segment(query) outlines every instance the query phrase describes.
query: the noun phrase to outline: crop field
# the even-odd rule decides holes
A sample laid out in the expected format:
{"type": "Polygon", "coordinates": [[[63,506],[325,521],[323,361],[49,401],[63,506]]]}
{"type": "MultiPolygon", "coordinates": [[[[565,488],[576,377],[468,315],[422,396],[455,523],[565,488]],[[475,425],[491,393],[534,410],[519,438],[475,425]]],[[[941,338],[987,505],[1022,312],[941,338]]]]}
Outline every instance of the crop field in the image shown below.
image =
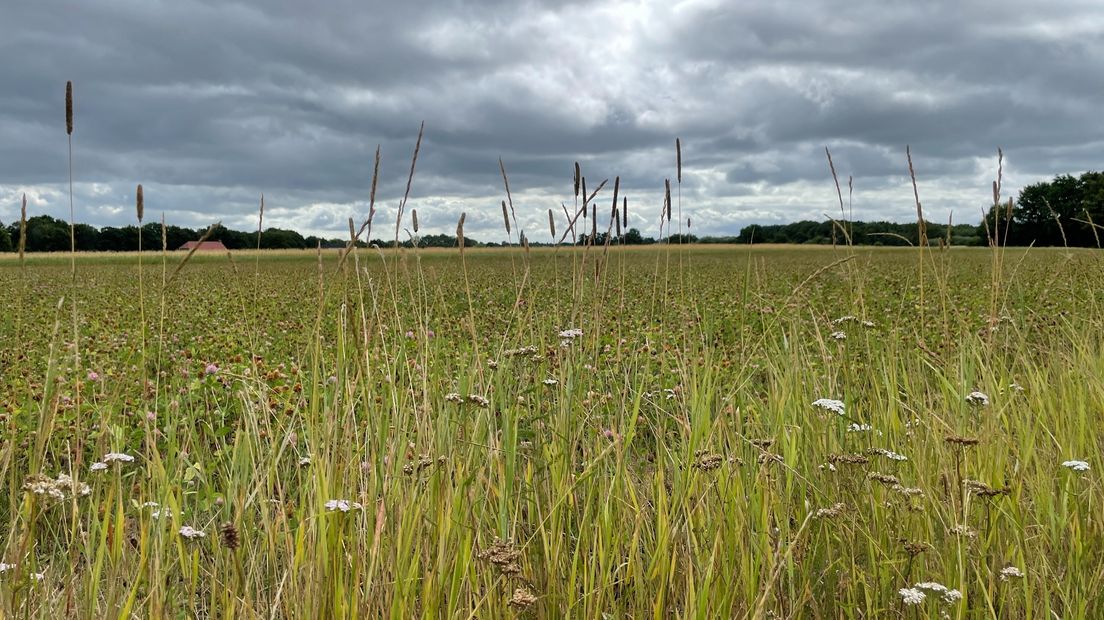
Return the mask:
{"type": "Polygon", "coordinates": [[[919,249],[661,246],[638,248],[376,250],[196,255],[178,271],[179,254],[44,256],[0,259],[0,429],[0,617],[790,618],[1089,617],[1104,609],[1104,461],[1104,254],[1095,250],[919,249]]]}

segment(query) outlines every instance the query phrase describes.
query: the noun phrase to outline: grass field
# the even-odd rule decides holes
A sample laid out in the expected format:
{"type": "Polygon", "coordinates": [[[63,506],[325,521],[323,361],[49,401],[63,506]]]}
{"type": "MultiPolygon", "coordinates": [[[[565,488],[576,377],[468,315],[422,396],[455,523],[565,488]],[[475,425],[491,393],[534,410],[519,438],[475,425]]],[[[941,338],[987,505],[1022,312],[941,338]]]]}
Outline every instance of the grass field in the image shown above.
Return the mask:
{"type": "Polygon", "coordinates": [[[1090,617],[1104,606],[1104,492],[1099,479],[1104,415],[1104,255],[1097,251],[986,249],[917,250],[658,246],[638,249],[355,252],[340,266],[338,252],[199,254],[173,277],[181,255],[137,255],[80,256],[73,276],[67,256],[0,261],[6,312],[0,318],[0,617],[393,617],[397,618],[1090,617]]]}

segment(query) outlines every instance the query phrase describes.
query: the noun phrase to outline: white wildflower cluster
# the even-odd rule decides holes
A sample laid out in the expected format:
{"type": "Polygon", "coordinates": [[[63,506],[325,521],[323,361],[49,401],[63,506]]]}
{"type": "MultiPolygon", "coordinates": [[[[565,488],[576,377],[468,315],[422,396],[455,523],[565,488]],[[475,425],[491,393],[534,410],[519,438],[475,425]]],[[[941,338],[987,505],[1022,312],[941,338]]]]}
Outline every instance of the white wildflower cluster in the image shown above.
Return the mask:
{"type": "Polygon", "coordinates": [[[951,604],[958,602],[964,597],[958,589],[949,589],[944,585],[934,582],[923,582],[914,584],[914,589],[921,591],[928,591],[939,595],[944,603],[951,604]]]}
{"type": "Polygon", "coordinates": [[[1069,460],[1062,462],[1062,466],[1070,469],[1074,471],[1080,472],[1087,471],[1091,469],[1090,465],[1086,462],[1081,460],[1069,460]]]}
{"type": "Polygon", "coordinates": [[[845,315],[833,320],[832,323],[836,325],[841,325],[847,322],[853,322],[858,320],[856,316],[850,315],[845,315]]]}
{"type": "Polygon", "coordinates": [[[1015,382],[1009,383],[1009,389],[1015,392],[1020,393],[1024,392],[1024,388],[1019,384],[1015,382]]]}
{"type": "Polygon", "coordinates": [[[845,340],[847,337],[846,333],[842,331],[835,331],[831,333],[830,332],[829,337],[835,340],[840,341],[845,340]]]}
{"type": "Polygon", "coordinates": [[[111,463],[116,463],[123,464],[135,462],[135,457],[128,454],[116,452],[112,452],[104,455],[101,461],[95,462],[89,467],[92,472],[106,471],[111,463]]]}
{"type": "Polygon", "coordinates": [[[300,458],[297,464],[301,467],[305,467],[309,466],[312,462],[312,457],[308,455],[300,458]]]}
{"type": "Polygon", "coordinates": [[[187,539],[192,540],[205,537],[206,533],[191,526],[185,525],[179,529],[179,535],[187,539]]]}
{"type": "Polygon", "coordinates": [[[976,390],[969,393],[965,398],[966,402],[971,405],[979,407],[988,406],[990,403],[988,395],[976,390]]]}
{"type": "Polygon", "coordinates": [[[23,489],[31,494],[58,501],[62,501],[72,497],[83,497],[89,495],[91,491],[87,484],[74,481],[71,477],[60,472],[55,480],[41,475],[35,475],[28,478],[23,485],[23,489]]]}
{"type": "Polygon", "coordinates": [[[4,573],[10,570],[14,570],[18,565],[0,562],[0,574],[4,573]]]}
{"type": "Polygon", "coordinates": [[[918,605],[923,603],[926,598],[926,594],[921,590],[914,588],[901,588],[898,592],[901,597],[904,604],[909,605],[918,605]]]}
{"type": "Polygon", "coordinates": [[[559,383],[557,379],[551,378],[547,378],[542,381],[543,385],[550,386],[554,386],[558,384],[559,383]]]}
{"type": "Polygon", "coordinates": [[[476,394],[469,394],[466,398],[458,393],[453,392],[445,395],[445,400],[448,402],[452,402],[458,404],[471,403],[483,408],[489,407],[490,401],[483,396],[476,394]]]}
{"type": "Polygon", "coordinates": [[[874,455],[880,455],[892,460],[899,461],[906,461],[909,459],[905,456],[886,449],[878,448],[870,448],[867,453],[874,455]]]}
{"type": "Polygon", "coordinates": [[[352,502],[345,499],[331,499],[324,503],[324,506],[327,512],[341,512],[346,513],[352,510],[363,510],[363,505],[357,502],[352,502]]]}
{"type": "Polygon", "coordinates": [[[1025,573],[1017,567],[1010,565],[1002,569],[999,573],[999,577],[1001,581],[1007,581],[1014,578],[1021,578],[1025,577],[1025,573]]]}
{"type": "Polygon", "coordinates": [[[847,432],[867,432],[873,430],[873,428],[871,425],[863,423],[851,423],[847,428],[847,432]]]}
{"type": "Polygon", "coordinates": [[[571,345],[574,340],[582,336],[583,334],[582,330],[578,328],[572,328],[560,331],[558,335],[561,339],[561,346],[566,347],[571,345]]]}
{"type": "Polygon", "coordinates": [[[843,402],[839,400],[823,398],[815,400],[812,404],[812,406],[834,413],[841,416],[845,414],[843,402]]]}
{"type": "Polygon", "coordinates": [[[503,357],[510,357],[526,355],[532,355],[537,353],[537,348],[533,346],[527,346],[518,348],[505,350],[503,353],[503,357]]]}

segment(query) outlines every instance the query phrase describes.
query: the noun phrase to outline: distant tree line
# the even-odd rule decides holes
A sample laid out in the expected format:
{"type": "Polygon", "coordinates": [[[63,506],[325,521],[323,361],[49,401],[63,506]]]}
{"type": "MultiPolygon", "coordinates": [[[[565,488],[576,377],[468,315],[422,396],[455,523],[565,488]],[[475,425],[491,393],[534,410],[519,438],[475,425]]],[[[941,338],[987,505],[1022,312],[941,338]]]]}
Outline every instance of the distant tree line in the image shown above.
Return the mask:
{"type": "MultiPolygon", "coordinates": [[[[141,230],[141,248],[139,248],[139,228],[133,225],[120,227],[105,226],[100,228],[78,222],[74,227],[75,246],[78,251],[160,251],[162,247],[162,228],[160,223],[146,223],[141,230]]],[[[26,247],[27,252],[53,252],[70,251],[70,228],[68,222],[46,215],[27,218],[26,247]]],[[[325,247],[344,247],[345,241],[338,239],[322,239],[314,236],[304,237],[296,231],[269,227],[261,234],[260,245],[261,249],[297,249],[314,248],[320,243],[325,247]]],[[[214,229],[208,239],[212,241],[220,241],[229,249],[256,248],[258,243],[257,233],[232,230],[220,225],[214,229]]],[[[166,225],[164,231],[164,241],[167,249],[174,250],[189,241],[198,240],[206,230],[166,225]]],[[[17,250],[20,222],[14,222],[5,227],[0,223],[0,252],[17,250]]]]}
{"type": "Polygon", "coordinates": [[[1104,225],[1104,173],[1089,171],[1077,177],[1069,175],[1058,175],[1053,180],[1037,183],[1023,188],[1010,208],[1007,202],[990,208],[978,233],[981,243],[987,243],[990,236],[1002,244],[1024,246],[1030,245],[1045,246],[1099,247],[1104,225]]]}
{"type": "MultiPolygon", "coordinates": [[[[898,223],[882,221],[868,222],[857,221],[833,223],[833,222],[800,221],[795,223],[776,225],[753,225],[744,227],[735,239],[735,243],[826,244],[850,242],[855,245],[898,246],[919,245],[920,239],[918,223],[898,223]]],[[[984,243],[978,235],[978,226],[970,224],[957,224],[950,228],[950,245],[979,245],[984,243]]],[[[947,241],[948,224],[925,221],[925,229],[929,244],[935,245],[947,241]]]]}
{"type": "MultiPolygon", "coordinates": [[[[924,222],[930,245],[949,240],[952,245],[987,245],[992,238],[1004,245],[1068,246],[1099,247],[1104,227],[1104,173],[1089,171],[1077,177],[1066,175],[1024,187],[1014,201],[990,207],[980,225],[959,224],[949,227],[944,223],[924,222]]],[[[823,244],[846,243],[848,236],[855,245],[907,246],[920,244],[920,237],[917,223],[801,221],[787,224],[746,226],[735,236],[696,236],[688,233],[674,234],[657,241],[632,228],[609,242],[624,245],[645,245],[657,243],[823,244]]],[[[133,251],[139,249],[139,229],[136,225],[98,228],[78,222],[73,229],[77,251],[133,251]]],[[[25,248],[29,252],[61,252],[70,250],[69,222],[46,215],[38,215],[27,219],[25,248]]],[[[268,228],[259,236],[261,249],[304,249],[345,247],[347,239],[304,236],[292,229],[268,228]]],[[[258,248],[258,233],[233,230],[220,225],[213,230],[208,240],[220,241],[229,249],[258,248]]],[[[167,225],[164,229],[166,247],[171,250],[201,237],[206,230],[167,225]]],[[[457,247],[456,237],[447,233],[411,237],[400,242],[401,247],[457,247]]],[[[142,251],[159,251],[162,247],[162,224],[146,223],[141,230],[142,251]]],[[[0,252],[16,251],[20,233],[19,221],[5,226],[0,222],[0,252]]],[[[606,244],[608,234],[602,231],[593,236],[584,234],[564,244],[606,244]]],[[[465,236],[465,247],[498,247],[508,243],[480,242],[465,236]]],[[[395,242],[375,239],[357,245],[391,247],[395,242]]],[[[529,241],[533,247],[554,245],[529,241]]]]}

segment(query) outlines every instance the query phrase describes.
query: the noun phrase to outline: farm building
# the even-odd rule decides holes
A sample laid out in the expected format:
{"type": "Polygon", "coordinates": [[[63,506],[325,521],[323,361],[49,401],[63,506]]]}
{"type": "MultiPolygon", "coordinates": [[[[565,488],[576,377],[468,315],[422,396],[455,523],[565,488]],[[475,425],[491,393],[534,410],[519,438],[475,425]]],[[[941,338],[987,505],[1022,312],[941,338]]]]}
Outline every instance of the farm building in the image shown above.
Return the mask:
{"type": "Polygon", "coordinates": [[[178,250],[183,250],[190,251],[194,248],[198,251],[226,251],[227,249],[221,241],[206,241],[202,242],[194,241],[188,241],[179,247],[178,250]]]}

